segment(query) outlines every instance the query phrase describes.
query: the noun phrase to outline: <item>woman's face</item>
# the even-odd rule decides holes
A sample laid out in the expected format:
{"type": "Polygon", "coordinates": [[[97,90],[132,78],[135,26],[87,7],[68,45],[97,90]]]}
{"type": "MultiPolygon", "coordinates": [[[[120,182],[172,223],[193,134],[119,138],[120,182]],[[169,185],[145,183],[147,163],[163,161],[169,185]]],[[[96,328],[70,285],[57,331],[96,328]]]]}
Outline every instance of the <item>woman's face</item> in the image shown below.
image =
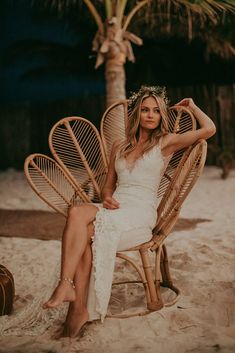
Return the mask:
{"type": "Polygon", "coordinates": [[[147,130],[151,130],[156,129],[159,125],[161,121],[161,117],[160,112],[157,101],[154,97],[150,96],[150,97],[145,98],[142,102],[140,110],[140,124],[141,128],[147,130]]]}

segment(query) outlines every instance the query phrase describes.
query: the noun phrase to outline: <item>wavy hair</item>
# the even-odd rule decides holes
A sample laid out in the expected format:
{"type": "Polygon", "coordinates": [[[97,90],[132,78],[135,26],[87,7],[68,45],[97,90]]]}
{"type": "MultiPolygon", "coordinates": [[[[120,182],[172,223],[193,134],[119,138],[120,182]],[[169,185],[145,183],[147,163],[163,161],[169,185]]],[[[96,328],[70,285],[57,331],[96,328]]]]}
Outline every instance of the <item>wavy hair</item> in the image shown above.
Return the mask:
{"type": "Polygon", "coordinates": [[[118,153],[119,158],[127,156],[130,152],[134,150],[138,142],[140,129],[140,115],[142,102],[149,97],[153,97],[156,101],[158,105],[160,111],[161,119],[160,123],[157,127],[150,132],[149,139],[145,143],[143,147],[143,153],[147,152],[156,145],[159,141],[160,137],[168,133],[168,110],[167,103],[168,101],[165,95],[165,88],[157,87],[142,86],[138,93],[133,94],[130,100],[128,115],[128,121],[126,131],[126,139],[119,144],[118,153]]]}

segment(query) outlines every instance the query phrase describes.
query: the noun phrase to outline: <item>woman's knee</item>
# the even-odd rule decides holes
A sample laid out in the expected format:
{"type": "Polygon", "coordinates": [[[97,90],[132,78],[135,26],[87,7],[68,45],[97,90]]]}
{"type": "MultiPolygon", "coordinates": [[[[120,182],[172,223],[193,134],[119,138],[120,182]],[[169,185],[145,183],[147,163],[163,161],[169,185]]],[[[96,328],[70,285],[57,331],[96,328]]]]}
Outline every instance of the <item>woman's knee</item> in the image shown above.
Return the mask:
{"type": "Polygon", "coordinates": [[[73,206],[69,208],[68,213],[68,220],[80,221],[84,221],[87,225],[88,224],[93,221],[97,212],[97,207],[91,204],[84,204],[77,206],[73,206]]]}

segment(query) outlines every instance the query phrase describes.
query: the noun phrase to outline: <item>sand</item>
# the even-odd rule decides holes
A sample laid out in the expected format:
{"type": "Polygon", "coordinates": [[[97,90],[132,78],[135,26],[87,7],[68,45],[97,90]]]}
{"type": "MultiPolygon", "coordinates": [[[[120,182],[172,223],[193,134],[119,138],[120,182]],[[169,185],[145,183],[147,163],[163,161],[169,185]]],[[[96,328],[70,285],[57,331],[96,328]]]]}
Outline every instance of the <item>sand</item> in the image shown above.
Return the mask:
{"type": "MultiPolygon", "coordinates": [[[[235,262],[234,258],[235,248],[235,215],[234,211],[235,197],[235,171],[232,172],[227,180],[221,180],[220,175],[221,171],[215,167],[206,167],[201,177],[185,202],[180,217],[191,218],[203,218],[211,221],[196,224],[196,229],[175,232],[166,240],[174,283],[182,290],[181,299],[173,306],[145,316],[125,319],[106,319],[104,324],[96,322],[89,325],[83,337],[78,340],[61,339],[57,341],[51,337],[52,329],[42,335],[34,336],[1,336],[0,341],[0,353],[18,352],[22,353],[35,352],[95,352],[144,352],[148,353],[159,352],[167,353],[202,352],[235,352],[235,262]]],[[[10,238],[0,237],[0,261],[11,270],[15,277],[17,294],[14,309],[14,314],[18,312],[49,284],[60,255],[60,242],[56,240],[45,241],[36,239],[10,238]]],[[[7,209],[21,209],[48,210],[47,206],[35,195],[28,185],[22,172],[9,170],[0,174],[0,208],[7,209]]],[[[113,302],[127,298],[128,292],[121,290],[114,293],[113,302]]],[[[137,289],[132,289],[137,305],[141,304],[141,292],[137,289]]],[[[122,265],[118,264],[115,275],[119,277],[124,270],[122,265]]],[[[127,302],[130,306],[129,296],[127,302]]]]}

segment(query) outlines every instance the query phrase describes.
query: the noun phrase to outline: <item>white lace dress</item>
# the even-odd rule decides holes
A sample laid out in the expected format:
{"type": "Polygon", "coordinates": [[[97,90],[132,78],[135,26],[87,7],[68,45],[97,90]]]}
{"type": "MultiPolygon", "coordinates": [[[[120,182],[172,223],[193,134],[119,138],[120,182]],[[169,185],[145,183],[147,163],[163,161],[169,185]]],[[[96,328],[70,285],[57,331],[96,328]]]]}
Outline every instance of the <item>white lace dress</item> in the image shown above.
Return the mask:
{"type": "MultiPolygon", "coordinates": [[[[162,174],[169,160],[162,157],[160,146],[157,145],[136,161],[135,165],[131,168],[126,164],[126,160],[122,158],[116,160],[115,166],[118,177],[118,182],[116,190],[113,197],[119,201],[120,205],[119,209],[112,210],[104,209],[99,203],[95,223],[95,233],[92,246],[93,256],[93,264],[89,287],[88,302],[89,320],[99,319],[103,320],[106,315],[111,292],[113,273],[116,255],[117,250],[123,250],[137,245],[150,240],[152,233],[152,229],[156,221],[157,199],[156,195],[162,174]]],[[[48,284],[34,297],[33,301],[19,311],[9,316],[4,316],[0,317],[0,335],[39,335],[45,332],[46,329],[52,326],[64,321],[68,305],[69,304],[65,303],[59,307],[52,310],[42,310],[41,304],[46,301],[51,294],[58,280],[59,272],[59,264],[58,264],[53,275],[48,280],[48,284]]]]}
{"type": "Polygon", "coordinates": [[[152,235],[152,230],[156,222],[157,200],[156,194],[166,162],[161,153],[160,147],[157,145],[138,159],[130,169],[125,158],[116,159],[115,164],[115,168],[118,176],[117,187],[113,196],[120,204],[119,208],[114,210],[110,210],[99,207],[94,224],[95,224],[95,234],[92,247],[93,253],[93,268],[90,282],[88,300],[88,308],[90,320],[101,318],[102,321],[106,314],[111,292],[112,280],[115,261],[115,255],[118,250],[124,250],[150,240],[152,235]]]}

